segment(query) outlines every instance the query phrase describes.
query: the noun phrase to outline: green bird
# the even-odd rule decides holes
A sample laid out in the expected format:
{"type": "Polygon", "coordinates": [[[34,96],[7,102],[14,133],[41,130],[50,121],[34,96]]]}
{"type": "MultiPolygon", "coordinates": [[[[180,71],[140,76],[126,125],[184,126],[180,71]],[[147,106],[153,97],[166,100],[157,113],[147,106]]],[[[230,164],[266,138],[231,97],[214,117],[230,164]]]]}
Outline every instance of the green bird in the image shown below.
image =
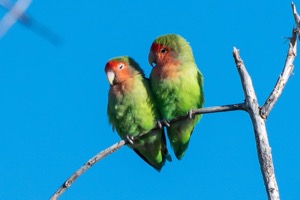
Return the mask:
{"type": "Polygon", "coordinates": [[[161,118],[161,117],[151,90],[149,80],[145,78],[144,72],[134,60],[127,56],[121,56],[109,60],[105,67],[105,71],[110,87],[108,97],[108,101],[107,112],[109,121],[112,126],[117,132],[122,139],[127,138],[131,138],[143,133],[149,132],[141,137],[134,141],[129,145],[141,158],[158,171],[160,171],[165,162],[166,159],[170,160],[171,159],[166,146],[166,139],[163,129],[156,129],[150,132],[155,126],[156,128],[157,120],[161,118]]]}
{"type": "MultiPolygon", "coordinates": [[[[164,120],[168,121],[176,117],[184,115],[188,113],[191,114],[191,109],[202,108],[204,102],[203,85],[203,78],[201,73],[197,67],[194,58],[191,47],[184,38],[176,34],[167,34],[159,37],[154,40],[151,46],[148,58],[150,65],[153,67],[150,76],[151,87],[164,120]]],[[[197,122],[201,119],[201,115],[193,116],[190,115],[190,119],[186,119],[172,124],[167,128],[167,132],[170,143],[178,160],[182,159],[188,147],[191,135],[197,122]]]]}

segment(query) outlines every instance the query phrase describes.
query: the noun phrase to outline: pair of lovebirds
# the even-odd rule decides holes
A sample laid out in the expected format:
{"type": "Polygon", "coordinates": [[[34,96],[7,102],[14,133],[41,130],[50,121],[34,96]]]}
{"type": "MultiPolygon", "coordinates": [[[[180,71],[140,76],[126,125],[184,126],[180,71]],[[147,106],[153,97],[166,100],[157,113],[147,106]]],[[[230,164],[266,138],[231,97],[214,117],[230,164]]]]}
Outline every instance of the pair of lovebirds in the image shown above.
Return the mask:
{"type": "MultiPolygon", "coordinates": [[[[171,161],[171,157],[168,153],[164,131],[164,128],[158,129],[153,129],[161,119],[167,121],[179,116],[185,115],[192,109],[201,108],[204,102],[203,91],[203,80],[202,75],[195,63],[194,57],[190,46],[184,38],[176,34],[167,34],[159,37],[154,40],[151,46],[148,59],[150,64],[153,68],[149,79],[146,78],[144,73],[138,64],[131,58],[127,56],[122,56],[110,59],[105,66],[105,72],[110,85],[107,110],[109,121],[122,139],[127,138],[135,137],[141,133],[149,132],[128,145],[145,161],[157,170],[160,171],[166,160],[171,161]]],[[[171,124],[167,129],[167,134],[172,148],[176,156],[179,160],[183,157],[189,143],[190,137],[196,124],[200,119],[201,115],[197,115],[171,124]]]]}

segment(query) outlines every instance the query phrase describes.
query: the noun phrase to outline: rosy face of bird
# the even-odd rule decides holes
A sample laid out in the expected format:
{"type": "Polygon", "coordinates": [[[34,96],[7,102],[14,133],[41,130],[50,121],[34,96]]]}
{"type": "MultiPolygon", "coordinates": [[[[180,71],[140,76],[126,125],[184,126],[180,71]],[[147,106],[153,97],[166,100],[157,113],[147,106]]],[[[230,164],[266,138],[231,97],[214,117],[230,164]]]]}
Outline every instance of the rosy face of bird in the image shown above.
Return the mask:
{"type": "Polygon", "coordinates": [[[128,78],[130,74],[129,75],[128,65],[127,63],[113,60],[112,60],[108,62],[107,63],[105,67],[105,71],[108,81],[110,85],[113,85],[121,83],[127,79],[125,78],[128,78]]]}
{"type": "Polygon", "coordinates": [[[171,50],[170,48],[166,46],[161,44],[153,43],[150,49],[150,51],[148,56],[148,60],[149,64],[153,67],[156,67],[157,65],[162,66],[166,63],[168,59],[168,55],[170,54],[171,50]]]}

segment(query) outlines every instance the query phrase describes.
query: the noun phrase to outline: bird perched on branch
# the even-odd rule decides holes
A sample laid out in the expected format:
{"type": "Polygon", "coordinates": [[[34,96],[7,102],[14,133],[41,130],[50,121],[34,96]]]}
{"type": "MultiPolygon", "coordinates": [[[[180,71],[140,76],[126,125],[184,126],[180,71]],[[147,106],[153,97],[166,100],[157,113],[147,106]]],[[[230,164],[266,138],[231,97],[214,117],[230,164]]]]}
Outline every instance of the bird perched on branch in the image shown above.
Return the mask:
{"type": "MultiPolygon", "coordinates": [[[[192,109],[201,108],[204,102],[203,89],[203,78],[201,73],[197,67],[194,58],[191,47],[184,38],[176,34],[167,34],[159,37],[154,40],[151,46],[148,58],[150,65],[153,67],[150,76],[151,87],[157,102],[159,110],[166,121],[188,113],[192,109]]],[[[172,147],[176,156],[179,160],[183,157],[188,146],[194,127],[201,117],[200,115],[194,116],[189,115],[191,119],[188,119],[171,124],[167,129],[167,133],[172,147]]]]}
{"type": "Polygon", "coordinates": [[[146,79],[144,73],[137,63],[132,58],[125,56],[121,56],[112,59],[108,61],[105,67],[105,71],[110,87],[109,91],[107,112],[109,120],[112,126],[118,133],[122,139],[128,138],[130,139],[137,136],[141,133],[150,132],[133,141],[129,145],[142,159],[157,170],[160,171],[165,162],[166,159],[171,160],[170,156],[167,149],[165,135],[163,129],[156,129],[148,132],[156,126],[156,120],[161,117],[154,98],[150,88],[150,84],[148,79],[146,79]]]}

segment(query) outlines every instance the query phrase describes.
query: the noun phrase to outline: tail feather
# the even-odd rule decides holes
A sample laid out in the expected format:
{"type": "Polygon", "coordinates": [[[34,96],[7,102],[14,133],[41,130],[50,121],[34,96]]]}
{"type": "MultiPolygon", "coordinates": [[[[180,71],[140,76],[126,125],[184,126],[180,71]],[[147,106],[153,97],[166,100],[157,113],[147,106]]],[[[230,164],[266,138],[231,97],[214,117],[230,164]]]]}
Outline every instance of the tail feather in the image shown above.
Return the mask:
{"type": "Polygon", "coordinates": [[[173,124],[169,127],[168,126],[167,131],[171,146],[174,152],[177,159],[180,160],[184,157],[186,151],[189,145],[190,138],[193,132],[195,126],[197,122],[200,118],[200,116],[197,116],[194,120],[188,119],[187,119],[183,121],[177,122],[173,124]]]}
{"type": "Polygon", "coordinates": [[[159,172],[160,172],[165,163],[166,160],[171,161],[172,161],[171,155],[168,152],[168,150],[166,144],[166,137],[164,131],[164,129],[162,129],[158,131],[156,130],[157,134],[161,134],[161,138],[158,137],[154,135],[150,135],[146,134],[144,137],[140,138],[140,139],[144,140],[144,144],[140,146],[138,145],[133,145],[133,149],[136,153],[138,155],[147,163],[154,168],[159,172]],[[147,142],[147,137],[157,137],[155,141],[149,142],[147,142]],[[160,155],[162,156],[157,156],[160,155]]]}

